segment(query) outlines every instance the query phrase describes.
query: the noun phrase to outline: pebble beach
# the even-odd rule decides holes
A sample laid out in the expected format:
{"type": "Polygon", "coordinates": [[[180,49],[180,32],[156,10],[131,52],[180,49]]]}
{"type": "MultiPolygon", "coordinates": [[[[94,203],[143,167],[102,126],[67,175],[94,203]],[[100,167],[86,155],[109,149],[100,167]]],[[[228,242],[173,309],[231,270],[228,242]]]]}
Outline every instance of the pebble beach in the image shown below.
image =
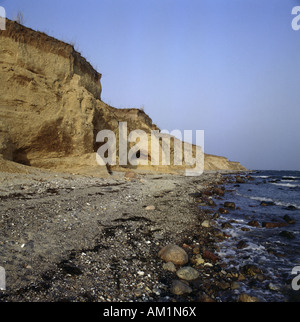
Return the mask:
{"type": "Polygon", "coordinates": [[[231,265],[221,256],[220,245],[231,237],[219,216],[233,207],[226,199],[225,183],[235,177],[216,172],[206,173],[198,177],[186,177],[182,175],[123,173],[116,174],[107,179],[46,172],[26,174],[0,173],[0,265],[6,270],[6,290],[0,291],[0,301],[5,302],[220,302],[224,301],[239,302],[255,302],[264,300],[254,296],[240,285],[246,281],[259,281],[266,278],[263,271],[254,263],[237,268],[231,265]],[[215,199],[225,204],[224,208],[216,207],[215,199]]]}

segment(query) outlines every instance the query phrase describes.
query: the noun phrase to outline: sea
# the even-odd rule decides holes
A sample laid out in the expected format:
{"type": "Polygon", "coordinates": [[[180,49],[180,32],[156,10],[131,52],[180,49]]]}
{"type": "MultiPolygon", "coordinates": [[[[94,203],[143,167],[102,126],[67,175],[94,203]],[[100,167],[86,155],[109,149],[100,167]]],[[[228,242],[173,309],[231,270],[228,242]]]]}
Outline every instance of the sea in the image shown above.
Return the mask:
{"type": "Polygon", "coordinates": [[[226,191],[224,198],[214,200],[222,208],[225,201],[233,201],[236,205],[236,210],[230,210],[229,214],[220,215],[219,221],[230,222],[232,227],[225,230],[226,234],[231,236],[219,244],[219,254],[229,267],[237,270],[246,265],[254,265],[263,271],[263,278],[247,279],[240,282],[240,287],[235,293],[245,293],[257,297],[260,301],[273,302],[300,301],[300,175],[300,171],[257,171],[246,174],[251,178],[239,184],[234,180],[225,185],[226,191]],[[266,228],[261,225],[265,222],[282,222],[288,225],[284,227],[266,228]],[[258,221],[259,227],[253,227],[248,225],[250,221],[258,221]],[[244,248],[238,248],[237,243],[244,241],[244,248]]]}

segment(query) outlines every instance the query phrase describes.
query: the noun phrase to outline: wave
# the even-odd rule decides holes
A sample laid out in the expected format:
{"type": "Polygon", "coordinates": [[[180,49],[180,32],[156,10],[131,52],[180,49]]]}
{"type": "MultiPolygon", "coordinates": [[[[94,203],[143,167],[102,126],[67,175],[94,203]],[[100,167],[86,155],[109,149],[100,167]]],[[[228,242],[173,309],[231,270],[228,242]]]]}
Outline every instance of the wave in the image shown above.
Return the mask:
{"type": "Polygon", "coordinates": [[[271,184],[279,186],[288,187],[293,188],[300,187],[300,185],[298,184],[284,183],[274,183],[272,182],[271,184]]]}
{"type": "Polygon", "coordinates": [[[251,177],[258,178],[262,178],[267,179],[265,178],[269,178],[272,176],[253,176],[251,177]]]}
{"type": "Polygon", "coordinates": [[[276,200],[271,198],[262,197],[250,196],[244,195],[237,192],[236,194],[249,199],[258,201],[263,202],[271,202],[278,206],[285,207],[289,207],[291,206],[297,208],[295,209],[300,209],[300,205],[292,203],[284,202],[280,200],[276,200]]]}
{"type": "Polygon", "coordinates": [[[273,202],[275,205],[279,206],[288,207],[292,206],[298,209],[300,209],[300,205],[295,204],[291,203],[284,202],[279,200],[274,200],[270,198],[251,197],[249,198],[251,199],[261,201],[266,201],[273,202]]]}
{"type": "Polygon", "coordinates": [[[253,200],[262,201],[270,202],[274,202],[275,204],[275,201],[273,199],[264,197],[259,197],[251,196],[241,195],[240,193],[241,196],[249,198],[253,200]]]}

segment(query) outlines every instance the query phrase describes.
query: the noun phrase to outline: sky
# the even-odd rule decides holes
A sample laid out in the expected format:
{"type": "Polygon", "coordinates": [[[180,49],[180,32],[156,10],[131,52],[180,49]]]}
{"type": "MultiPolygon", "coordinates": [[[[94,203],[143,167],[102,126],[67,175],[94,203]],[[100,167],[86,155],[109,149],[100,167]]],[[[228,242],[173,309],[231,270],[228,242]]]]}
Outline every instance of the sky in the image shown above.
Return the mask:
{"type": "Polygon", "coordinates": [[[14,19],[18,12],[22,12],[25,26],[41,31],[66,42],[70,42],[102,75],[102,101],[118,108],[142,108],[162,130],[205,130],[205,153],[225,156],[232,161],[238,161],[249,169],[300,170],[300,31],[292,29],[292,20],[298,16],[292,14],[292,9],[300,4],[300,0],[115,0],[46,0],[0,0],[0,6],[5,7],[7,18],[14,19]]]}

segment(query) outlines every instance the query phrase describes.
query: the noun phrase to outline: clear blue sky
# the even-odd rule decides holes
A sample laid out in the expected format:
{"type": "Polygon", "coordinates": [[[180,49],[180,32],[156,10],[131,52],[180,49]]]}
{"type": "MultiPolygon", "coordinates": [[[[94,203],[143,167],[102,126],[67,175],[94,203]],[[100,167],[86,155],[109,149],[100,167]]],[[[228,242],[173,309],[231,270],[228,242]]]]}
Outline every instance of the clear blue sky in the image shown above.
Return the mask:
{"type": "Polygon", "coordinates": [[[70,0],[7,0],[0,3],[6,10],[8,18],[13,18],[19,9],[23,14],[25,25],[65,41],[75,43],[75,47],[102,75],[102,101],[116,107],[143,107],[160,129],[205,130],[205,152],[225,156],[234,161],[239,161],[249,169],[287,169],[300,170],[300,32],[292,29],[292,8],[300,4],[300,0],[111,0],[88,0],[84,1],[70,0]]]}

